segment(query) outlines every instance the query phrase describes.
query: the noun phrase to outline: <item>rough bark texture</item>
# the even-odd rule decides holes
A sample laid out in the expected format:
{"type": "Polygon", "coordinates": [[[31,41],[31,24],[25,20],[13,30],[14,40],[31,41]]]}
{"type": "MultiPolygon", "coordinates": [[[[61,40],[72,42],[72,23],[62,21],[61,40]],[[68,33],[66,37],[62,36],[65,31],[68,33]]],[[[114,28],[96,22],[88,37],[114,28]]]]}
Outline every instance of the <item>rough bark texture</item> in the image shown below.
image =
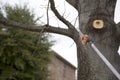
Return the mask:
{"type": "MultiPolygon", "coordinates": [[[[116,0],[79,0],[78,10],[79,14],[79,22],[80,26],[79,27],[82,32],[88,34],[90,38],[94,41],[96,46],[111,63],[118,71],[120,74],[120,56],[119,56],[117,51],[119,46],[117,36],[118,33],[117,32],[116,24],[114,22],[114,9],[116,4],[116,0]],[[97,29],[93,28],[92,24],[94,20],[103,20],[104,22],[104,28],[100,29],[97,29]]],[[[83,48],[83,46],[81,46],[77,45],[78,57],[78,80],[118,80],[115,76],[108,68],[95,52],[92,49],[89,44],[83,48]]],[[[79,44],[78,42],[77,44],[79,44]]]]}

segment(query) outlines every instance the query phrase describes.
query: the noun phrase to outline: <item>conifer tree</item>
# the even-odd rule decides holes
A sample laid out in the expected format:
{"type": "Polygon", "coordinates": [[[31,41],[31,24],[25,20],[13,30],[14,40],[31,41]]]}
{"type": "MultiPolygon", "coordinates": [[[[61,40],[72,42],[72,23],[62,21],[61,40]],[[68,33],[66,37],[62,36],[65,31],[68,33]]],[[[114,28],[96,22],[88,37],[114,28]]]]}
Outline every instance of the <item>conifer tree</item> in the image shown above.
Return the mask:
{"type": "MultiPolygon", "coordinates": [[[[49,64],[49,58],[50,54],[49,47],[50,49],[51,44],[48,40],[48,35],[41,33],[42,32],[38,33],[28,31],[20,30],[22,29],[12,28],[7,26],[1,25],[0,28],[0,80],[46,80],[48,75],[47,66],[48,62],[49,64]]],[[[34,14],[30,12],[30,10],[25,6],[21,7],[16,5],[15,7],[7,6],[6,7],[5,12],[6,10],[6,15],[7,19],[13,20],[19,22],[26,24],[35,25],[36,23],[34,18],[34,14]]]]}

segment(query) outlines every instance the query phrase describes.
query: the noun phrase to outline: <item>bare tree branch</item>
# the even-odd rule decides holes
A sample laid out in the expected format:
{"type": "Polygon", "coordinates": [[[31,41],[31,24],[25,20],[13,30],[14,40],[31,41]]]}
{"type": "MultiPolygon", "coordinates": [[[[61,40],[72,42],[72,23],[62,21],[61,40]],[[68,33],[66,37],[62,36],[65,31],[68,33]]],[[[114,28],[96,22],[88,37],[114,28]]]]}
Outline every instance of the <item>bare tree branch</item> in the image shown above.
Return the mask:
{"type": "Polygon", "coordinates": [[[64,23],[64,24],[68,26],[69,29],[74,30],[75,30],[75,28],[71,23],[61,16],[55,7],[55,5],[54,0],[49,0],[51,4],[51,8],[54,13],[58,19],[64,23]]]}
{"type": "Polygon", "coordinates": [[[37,32],[40,32],[44,27],[44,32],[47,32],[60,34],[65,35],[71,37],[72,37],[72,34],[70,30],[62,28],[60,28],[48,25],[39,26],[31,25],[27,25],[13,21],[7,19],[2,17],[0,17],[0,23],[5,25],[17,28],[20,28],[26,30],[37,32]]]}

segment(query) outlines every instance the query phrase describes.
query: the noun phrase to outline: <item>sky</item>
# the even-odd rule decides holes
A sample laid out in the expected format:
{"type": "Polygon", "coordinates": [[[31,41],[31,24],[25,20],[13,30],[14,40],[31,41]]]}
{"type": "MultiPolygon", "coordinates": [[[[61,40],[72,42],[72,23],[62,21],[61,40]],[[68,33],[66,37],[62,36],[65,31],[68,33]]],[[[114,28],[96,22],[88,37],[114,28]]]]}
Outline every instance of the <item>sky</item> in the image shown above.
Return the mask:
{"type": "MultiPolygon", "coordinates": [[[[77,57],[76,46],[73,40],[68,37],[56,34],[52,34],[52,38],[51,36],[50,40],[54,40],[56,41],[54,46],[53,46],[50,48],[59,54],[68,61],[74,65],[77,66],[77,57]]],[[[47,17],[46,16],[46,5],[48,4],[47,0],[1,0],[4,4],[1,5],[7,4],[5,3],[11,3],[9,4],[14,5],[14,3],[18,4],[22,6],[23,6],[23,2],[24,3],[28,5],[29,8],[30,6],[31,11],[35,13],[36,15],[36,17],[42,17],[38,23],[41,24],[45,24],[46,22],[47,17]]],[[[78,28],[78,24],[75,24],[75,19],[77,18],[77,14],[78,15],[76,10],[63,0],[55,0],[56,2],[56,7],[59,11],[62,16],[63,16],[68,20],[75,26],[77,27],[75,28],[78,28]]],[[[65,25],[56,18],[52,11],[49,10],[49,17],[50,21],[49,19],[50,22],[49,23],[54,26],[60,27],[67,28],[65,25]]],[[[119,4],[120,6],[120,0],[117,0],[117,2],[115,14],[115,21],[117,24],[120,20],[120,9],[119,4]]]]}

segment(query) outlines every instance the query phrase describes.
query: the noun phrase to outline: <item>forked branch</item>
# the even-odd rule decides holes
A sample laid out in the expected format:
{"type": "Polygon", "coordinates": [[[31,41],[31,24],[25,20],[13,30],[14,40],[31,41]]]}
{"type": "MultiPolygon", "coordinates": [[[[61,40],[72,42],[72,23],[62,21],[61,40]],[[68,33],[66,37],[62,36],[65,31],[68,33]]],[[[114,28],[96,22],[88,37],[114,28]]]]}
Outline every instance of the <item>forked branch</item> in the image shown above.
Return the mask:
{"type": "Polygon", "coordinates": [[[55,7],[55,5],[54,0],[49,0],[51,5],[50,5],[52,10],[58,19],[64,23],[66,26],[67,24],[67,27],[71,30],[75,30],[75,28],[72,24],[59,14],[59,13],[55,7]]]}

